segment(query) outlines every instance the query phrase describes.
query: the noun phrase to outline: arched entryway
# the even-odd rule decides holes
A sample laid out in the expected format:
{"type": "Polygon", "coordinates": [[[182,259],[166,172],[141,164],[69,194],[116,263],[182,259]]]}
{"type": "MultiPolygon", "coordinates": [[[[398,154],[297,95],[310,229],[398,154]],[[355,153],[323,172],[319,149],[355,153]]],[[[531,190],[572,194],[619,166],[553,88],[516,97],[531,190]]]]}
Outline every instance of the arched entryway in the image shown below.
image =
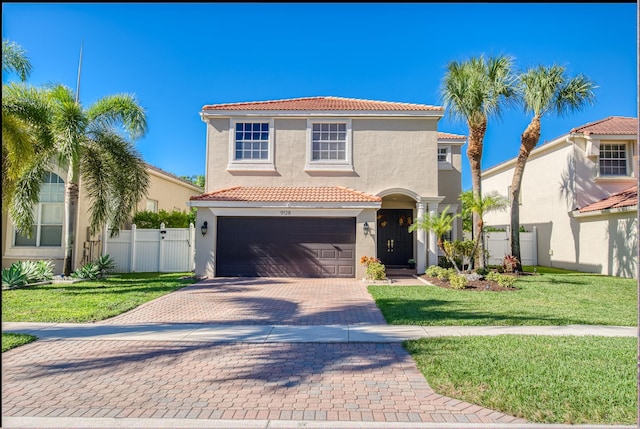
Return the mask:
{"type": "Polygon", "coordinates": [[[377,247],[377,258],[388,268],[406,268],[410,266],[410,261],[416,261],[416,242],[415,233],[410,233],[409,228],[414,222],[416,214],[416,204],[418,196],[407,190],[395,189],[378,194],[382,197],[382,205],[376,215],[377,247]]]}

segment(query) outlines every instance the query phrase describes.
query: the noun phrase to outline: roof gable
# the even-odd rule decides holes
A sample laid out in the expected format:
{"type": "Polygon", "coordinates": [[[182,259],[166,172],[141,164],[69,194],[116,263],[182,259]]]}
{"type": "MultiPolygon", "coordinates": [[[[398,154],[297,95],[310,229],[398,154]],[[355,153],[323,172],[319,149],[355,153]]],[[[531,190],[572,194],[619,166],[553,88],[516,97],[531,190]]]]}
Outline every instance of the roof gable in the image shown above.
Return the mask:
{"type": "Polygon", "coordinates": [[[637,135],[638,131],[638,118],[611,116],[601,120],[592,122],[572,129],[570,133],[580,133],[586,135],[596,134],[609,135],[637,135]]]}

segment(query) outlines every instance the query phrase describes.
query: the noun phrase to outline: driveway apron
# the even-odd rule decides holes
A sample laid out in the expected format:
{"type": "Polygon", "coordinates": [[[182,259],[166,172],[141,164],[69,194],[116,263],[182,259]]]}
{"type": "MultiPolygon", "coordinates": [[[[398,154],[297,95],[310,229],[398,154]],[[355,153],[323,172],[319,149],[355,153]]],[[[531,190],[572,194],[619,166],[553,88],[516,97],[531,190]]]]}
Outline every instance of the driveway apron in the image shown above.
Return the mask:
{"type": "MultiPolygon", "coordinates": [[[[403,422],[455,424],[492,423],[524,423],[520,419],[434,393],[408,353],[397,343],[317,343],[262,343],[199,341],[146,341],[65,339],[38,341],[4,353],[2,357],[2,418],[43,418],[51,422],[65,418],[76,418],[79,427],[99,418],[135,419],[267,420],[276,425],[278,421],[399,423],[403,422]]],[[[384,319],[361,281],[340,279],[307,279],[242,278],[205,280],[162,297],[100,324],[133,324],[176,323],[230,325],[354,325],[385,324],[384,319]]]]}

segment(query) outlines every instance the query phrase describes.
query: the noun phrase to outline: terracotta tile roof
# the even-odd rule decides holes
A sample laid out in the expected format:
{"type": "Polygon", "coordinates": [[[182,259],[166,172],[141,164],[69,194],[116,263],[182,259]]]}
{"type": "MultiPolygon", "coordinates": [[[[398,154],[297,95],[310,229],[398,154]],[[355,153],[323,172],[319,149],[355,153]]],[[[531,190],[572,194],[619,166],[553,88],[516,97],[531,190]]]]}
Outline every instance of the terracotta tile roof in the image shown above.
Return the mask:
{"type": "Polygon", "coordinates": [[[441,139],[460,139],[464,140],[468,137],[464,135],[452,134],[453,133],[438,132],[438,133],[437,137],[441,139]]]}
{"type": "Polygon", "coordinates": [[[227,201],[250,202],[380,202],[382,198],[344,187],[339,186],[331,187],[249,187],[239,186],[235,187],[214,191],[191,197],[190,200],[195,201],[227,201]]]}
{"type": "Polygon", "coordinates": [[[578,210],[581,213],[610,209],[628,207],[633,206],[637,206],[638,200],[638,187],[637,185],[630,188],[588,205],[578,210]]]}
{"type": "Polygon", "coordinates": [[[636,135],[638,131],[638,119],[629,117],[612,116],[604,119],[586,124],[572,129],[570,133],[581,133],[587,135],[593,134],[620,135],[631,134],[636,135]]]}
{"type": "Polygon", "coordinates": [[[313,97],[263,101],[204,105],[203,110],[210,111],[221,110],[225,111],[230,110],[242,111],[261,110],[289,111],[293,110],[310,111],[444,111],[443,107],[437,106],[396,102],[389,102],[347,98],[327,96],[313,97]]]}
{"type": "Polygon", "coordinates": [[[145,162],[147,168],[151,170],[155,171],[170,177],[176,180],[180,181],[193,187],[203,189],[193,183],[178,176],[174,174],[161,169],[160,168],[145,162]]]}

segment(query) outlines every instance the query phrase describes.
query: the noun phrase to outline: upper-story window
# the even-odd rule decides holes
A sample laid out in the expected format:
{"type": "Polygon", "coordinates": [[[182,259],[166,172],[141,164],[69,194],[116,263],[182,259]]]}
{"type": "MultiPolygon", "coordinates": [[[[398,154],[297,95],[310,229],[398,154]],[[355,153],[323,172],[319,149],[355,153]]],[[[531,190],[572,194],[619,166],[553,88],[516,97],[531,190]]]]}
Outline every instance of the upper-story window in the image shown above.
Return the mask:
{"type": "Polygon", "coordinates": [[[438,167],[441,169],[452,169],[451,156],[451,146],[438,145],[437,150],[437,155],[438,167]]]}
{"type": "Polygon", "coordinates": [[[244,120],[238,119],[231,121],[230,149],[229,164],[226,170],[274,170],[275,168],[273,157],[274,150],[273,145],[273,120],[256,119],[254,120],[244,120]]]}
{"type": "Polygon", "coordinates": [[[264,160],[268,159],[269,134],[269,123],[263,122],[239,122],[235,124],[235,160],[248,160],[253,159],[260,160],[264,160]]]}
{"type": "Polygon", "coordinates": [[[307,153],[308,151],[306,170],[326,171],[353,171],[352,167],[351,120],[339,119],[326,119],[324,120],[308,120],[307,129],[307,153]]]}
{"type": "Polygon", "coordinates": [[[31,238],[14,231],[14,246],[45,247],[62,246],[62,234],[64,214],[64,181],[57,175],[51,172],[47,172],[44,177],[40,190],[39,201],[34,207],[34,224],[31,231],[31,238]]]}
{"type": "Polygon", "coordinates": [[[617,144],[608,144],[600,143],[599,160],[599,172],[600,176],[628,176],[627,145],[623,143],[617,144]]]}
{"type": "Polygon", "coordinates": [[[146,211],[157,213],[158,211],[158,202],[157,200],[147,199],[146,204],[146,211]]]}

